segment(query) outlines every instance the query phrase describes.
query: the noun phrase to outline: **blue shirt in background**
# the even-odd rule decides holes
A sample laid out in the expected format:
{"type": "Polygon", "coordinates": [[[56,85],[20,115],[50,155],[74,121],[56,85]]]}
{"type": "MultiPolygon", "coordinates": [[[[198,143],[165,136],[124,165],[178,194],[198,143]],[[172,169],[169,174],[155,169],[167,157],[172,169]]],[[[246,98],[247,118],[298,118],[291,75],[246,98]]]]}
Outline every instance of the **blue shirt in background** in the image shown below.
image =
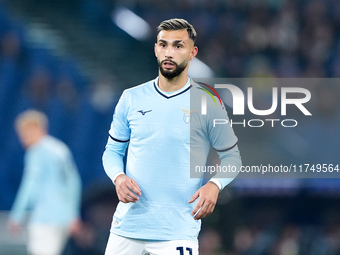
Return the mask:
{"type": "Polygon", "coordinates": [[[59,140],[53,137],[47,135],[37,143],[28,149],[25,156],[25,164],[24,173],[21,184],[10,215],[11,220],[19,223],[23,221],[27,210],[31,211],[29,222],[36,224],[44,224],[67,225],[79,217],[81,193],[81,181],[71,153],[67,146],[59,140]]]}

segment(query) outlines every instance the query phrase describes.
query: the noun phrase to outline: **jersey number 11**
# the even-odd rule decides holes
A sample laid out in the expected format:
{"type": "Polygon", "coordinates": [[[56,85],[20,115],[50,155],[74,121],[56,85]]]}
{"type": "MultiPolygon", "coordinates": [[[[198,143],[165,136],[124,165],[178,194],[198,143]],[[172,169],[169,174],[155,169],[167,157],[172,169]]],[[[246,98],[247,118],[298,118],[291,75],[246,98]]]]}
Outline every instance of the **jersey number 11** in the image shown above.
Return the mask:
{"type": "MultiPolygon", "coordinates": [[[[180,255],[184,255],[184,247],[177,247],[176,250],[178,250],[180,253],[180,255]]],[[[192,248],[185,248],[186,251],[188,251],[188,255],[192,255],[192,248]]]]}

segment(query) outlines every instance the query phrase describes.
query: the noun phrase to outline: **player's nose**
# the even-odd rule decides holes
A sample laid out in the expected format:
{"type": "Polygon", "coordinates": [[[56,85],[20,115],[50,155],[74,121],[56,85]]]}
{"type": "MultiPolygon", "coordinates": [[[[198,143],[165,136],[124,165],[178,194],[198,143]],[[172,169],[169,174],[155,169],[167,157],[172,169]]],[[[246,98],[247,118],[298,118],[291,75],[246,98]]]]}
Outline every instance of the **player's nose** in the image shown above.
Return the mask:
{"type": "Polygon", "coordinates": [[[173,50],[172,47],[167,47],[165,54],[165,57],[168,58],[172,58],[173,54],[173,50]]]}

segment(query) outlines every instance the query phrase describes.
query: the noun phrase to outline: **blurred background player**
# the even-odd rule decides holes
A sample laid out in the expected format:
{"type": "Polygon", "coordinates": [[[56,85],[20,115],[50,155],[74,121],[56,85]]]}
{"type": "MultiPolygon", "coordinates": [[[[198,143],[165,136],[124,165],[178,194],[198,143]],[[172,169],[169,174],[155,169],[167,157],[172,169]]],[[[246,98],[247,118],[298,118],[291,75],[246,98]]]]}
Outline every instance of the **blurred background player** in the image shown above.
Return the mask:
{"type": "Polygon", "coordinates": [[[71,153],[67,146],[59,140],[49,135],[47,131],[48,125],[48,119],[44,114],[35,110],[27,110],[19,115],[16,120],[16,130],[22,144],[27,150],[25,158],[25,165],[23,178],[16,198],[10,214],[9,224],[9,228],[12,233],[18,233],[21,225],[25,219],[26,211],[31,209],[28,225],[28,253],[34,255],[57,255],[61,254],[63,250],[70,233],[76,231],[79,224],[79,212],[81,193],[81,181],[71,153]]]}

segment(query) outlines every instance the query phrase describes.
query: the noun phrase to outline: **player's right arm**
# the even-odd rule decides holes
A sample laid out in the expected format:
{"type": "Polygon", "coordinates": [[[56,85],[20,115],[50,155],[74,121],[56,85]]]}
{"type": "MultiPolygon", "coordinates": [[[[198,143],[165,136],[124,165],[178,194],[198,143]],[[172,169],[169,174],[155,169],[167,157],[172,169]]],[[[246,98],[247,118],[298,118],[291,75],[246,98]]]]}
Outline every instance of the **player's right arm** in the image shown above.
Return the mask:
{"type": "Polygon", "coordinates": [[[42,184],[42,180],[43,172],[44,168],[42,164],[41,154],[40,154],[35,151],[28,151],[25,156],[25,167],[21,183],[16,197],[9,216],[9,227],[11,231],[16,232],[19,230],[21,224],[24,220],[26,210],[31,206],[37,196],[39,192],[39,188],[42,184]]]}
{"type": "Polygon", "coordinates": [[[128,121],[128,115],[129,109],[128,96],[124,93],[123,93],[116,107],[115,112],[109,133],[109,137],[102,159],[104,168],[106,173],[115,184],[116,188],[117,195],[120,201],[125,203],[130,202],[134,202],[138,201],[138,197],[136,195],[141,195],[140,189],[137,183],[132,179],[124,174],[124,165],[123,161],[130,138],[130,134],[131,132],[128,121]]]}
{"type": "Polygon", "coordinates": [[[103,155],[103,163],[105,171],[111,179],[115,185],[118,198],[120,201],[125,203],[132,202],[136,202],[140,199],[137,197],[141,195],[141,191],[137,183],[133,179],[129,177],[124,174],[124,167],[123,160],[128,142],[124,142],[126,143],[116,141],[109,137],[107,145],[103,155]]]}
{"type": "Polygon", "coordinates": [[[124,203],[133,202],[137,202],[140,198],[137,196],[141,196],[141,190],[138,185],[133,179],[129,177],[124,174],[122,174],[118,176],[114,182],[116,186],[116,190],[119,201],[123,202],[124,203]]]}

